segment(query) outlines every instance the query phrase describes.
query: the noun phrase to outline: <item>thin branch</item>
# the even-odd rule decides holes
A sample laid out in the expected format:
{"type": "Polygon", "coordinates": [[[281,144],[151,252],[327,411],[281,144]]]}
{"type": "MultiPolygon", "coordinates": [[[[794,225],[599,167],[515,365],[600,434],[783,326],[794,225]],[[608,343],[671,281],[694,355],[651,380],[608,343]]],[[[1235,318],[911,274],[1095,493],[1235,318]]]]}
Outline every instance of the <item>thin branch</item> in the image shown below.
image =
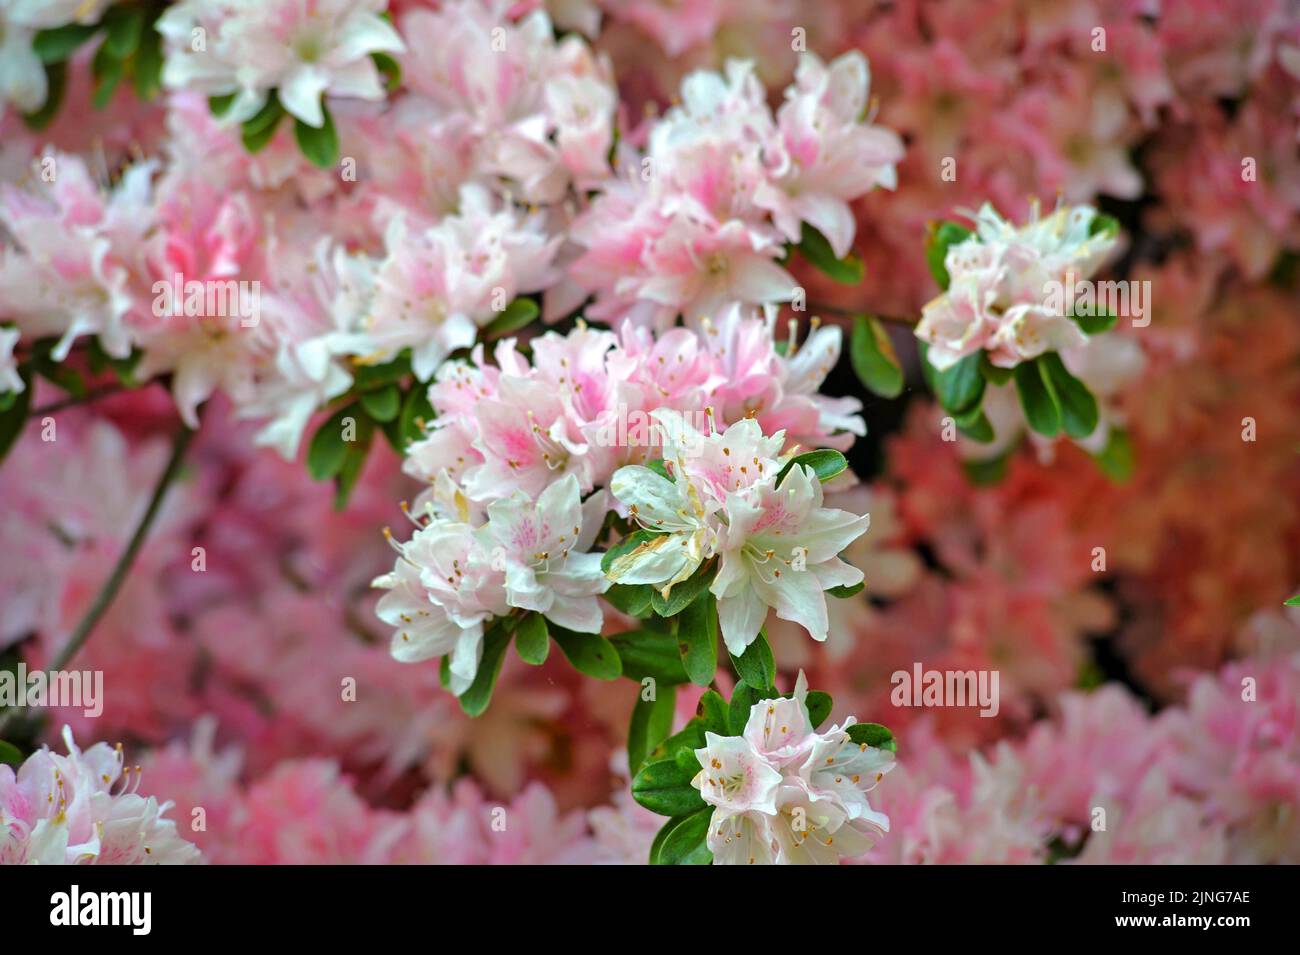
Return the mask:
{"type": "Polygon", "coordinates": [[[84,644],[100,619],[115,599],[160,507],[168,489],[178,474],[183,457],[194,432],[183,424],[174,437],[171,455],[155,486],[147,507],[129,541],[94,601],[49,669],[57,671],[63,669],[84,644]]]}
{"type": "Polygon", "coordinates": [[[109,385],[88,390],[80,396],[72,395],[29,411],[28,417],[33,418],[55,413],[67,408],[96,401],[100,398],[123,392],[127,389],[120,385],[109,385]]]}

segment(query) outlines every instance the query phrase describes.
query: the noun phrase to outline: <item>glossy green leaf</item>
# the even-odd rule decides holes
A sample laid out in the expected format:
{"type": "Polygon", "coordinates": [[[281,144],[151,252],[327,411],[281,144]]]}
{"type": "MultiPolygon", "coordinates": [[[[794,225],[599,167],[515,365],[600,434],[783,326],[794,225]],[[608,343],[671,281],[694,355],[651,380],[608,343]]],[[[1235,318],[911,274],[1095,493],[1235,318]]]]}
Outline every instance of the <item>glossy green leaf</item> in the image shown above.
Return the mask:
{"type": "Polygon", "coordinates": [[[321,107],[324,123],[319,127],[314,127],[295,117],[294,126],[295,138],[302,153],[313,165],[323,169],[332,169],[338,161],[339,153],[339,141],[337,131],[328,107],[322,102],[321,107]]]}
{"type": "Polygon", "coordinates": [[[484,635],[482,656],[473,682],[458,699],[463,709],[469,716],[479,716],[487,709],[496,683],[499,676],[510,636],[509,632],[499,622],[491,626],[484,635]]]}
{"type": "Polygon", "coordinates": [[[809,262],[836,282],[853,285],[861,284],[864,274],[863,264],[860,259],[851,253],[843,259],[837,258],[829,242],[821,232],[806,222],[802,224],[801,240],[797,247],[800,254],[809,262]]]}
{"type": "Polygon", "coordinates": [[[675,687],[658,689],[648,701],[644,693],[639,695],[632,711],[627,742],[628,765],[633,773],[639,770],[645,761],[647,753],[666,739],[671,733],[676,695],[675,687]]]}
{"type": "Polygon", "coordinates": [[[787,461],[778,473],[775,486],[779,488],[786,476],[795,466],[810,467],[820,482],[826,483],[847,469],[847,461],[843,454],[831,449],[818,449],[799,454],[787,461]]]}
{"type": "Polygon", "coordinates": [[[1055,437],[1062,431],[1061,409],[1054,393],[1047,383],[1040,365],[1035,361],[1021,363],[1015,370],[1015,381],[1020,403],[1030,428],[1046,437],[1055,437]]]}
{"type": "Polygon", "coordinates": [[[707,687],[715,677],[717,665],[718,622],[716,598],[707,591],[681,611],[678,627],[679,648],[685,671],[692,683],[707,687]]]}
{"type": "Polygon", "coordinates": [[[619,653],[611,642],[598,634],[573,632],[552,623],[549,628],[552,636],[572,666],[581,673],[602,680],[615,680],[623,673],[619,653]]]}
{"type": "Polygon", "coordinates": [[[738,675],[749,686],[759,690],[774,688],[776,672],[775,660],[764,630],[761,629],[741,655],[731,655],[731,661],[738,675]]]}
{"type": "Polygon", "coordinates": [[[533,665],[541,665],[547,659],[550,641],[547,623],[542,614],[531,611],[522,618],[515,630],[515,644],[517,653],[524,662],[533,665]]]}
{"type": "Polygon", "coordinates": [[[927,264],[940,289],[946,291],[950,283],[950,279],[945,263],[947,252],[950,247],[966,240],[972,235],[971,230],[952,222],[943,222],[936,225],[932,224],[927,239],[925,252],[927,264]]]}
{"type": "Polygon", "coordinates": [[[856,316],[850,344],[851,363],[855,373],[864,386],[874,393],[886,398],[895,398],[901,393],[904,385],[904,375],[891,341],[881,322],[872,316],[856,316]]]}
{"type": "Polygon", "coordinates": [[[707,807],[699,792],[690,783],[699,770],[698,764],[694,771],[683,767],[674,759],[669,758],[648,763],[635,774],[631,787],[633,798],[639,804],[657,814],[669,816],[686,816],[707,807]]]}

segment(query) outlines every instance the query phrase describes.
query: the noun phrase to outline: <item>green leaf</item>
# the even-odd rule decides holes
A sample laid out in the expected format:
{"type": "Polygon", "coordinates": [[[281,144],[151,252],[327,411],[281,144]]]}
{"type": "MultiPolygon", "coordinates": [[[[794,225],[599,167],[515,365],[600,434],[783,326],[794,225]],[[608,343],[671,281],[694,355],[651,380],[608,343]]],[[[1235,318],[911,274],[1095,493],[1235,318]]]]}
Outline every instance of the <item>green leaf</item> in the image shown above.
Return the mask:
{"type": "Polygon", "coordinates": [[[391,360],[380,364],[364,364],[356,365],[353,370],[354,386],[358,391],[369,391],[400,382],[412,372],[409,350],[404,350],[391,360]]]}
{"type": "Polygon", "coordinates": [[[75,23],[60,27],[38,31],[33,38],[32,49],[43,64],[48,65],[64,62],[85,42],[99,30],[99,24],[84,25],[75,23]]]}
{"type": "Polygon", "coordinates": [[[728,704],[716,690],[707,690],[701,697],[696,710],[703,722],[703,729],[713,732],[718,735],[728,735],[728,704]]]}
{"type": "Polygon", "coordinates": [[[990,459],[981,460],[971,459],[963,462],[963,468],[968,480],[974,485],[983,487],[998,483],[1005,475],[1010,457],[1009,451],[990,459]]]}
{"type": "Polygon", "coordinates": [[[1300,605],[1300,594],[1298,594],[1284,601],[1284,606],[1295,607],[1300,605]]]}
{"type": "Polygon", "coordinates": [[[842,472],[847,468],[847,461],[841,452],[829,449],[818,449],[797,455],[786,462],[777,475],[775,486],[779,488],[785,477],[794,466],[811,467],[820,482],[826,483],[842,472]]]}
{"type": "Polygon", "coordinates": [[[302,153],[313,165],[323,169],[331,169],[338,162],[339,150],[339,142],[336,128],[327,106],[322,101],[321,105],[323,124],[319,127],[314,127],[295,117],[294,126],[295,138],[302,153]]]}
{"type": "Polygon", "coordinates": [[[306,462],[308,472],[314,480],[326,480],[338,474],[343,465],[348,446],[344,438],[345,419],[350,418],[355,422],[359,409],[357,403],[350,403],[323,422],[314,435],[309,445],[306,462]]]}
{"type": "Polygon", "coordinates": [[[499,619],[487,631],[484,636],[482,656],[473,682],[458,699],[463,709],[469,716],[479,716],[487,709],[504,660],[505,652],[511,636],[499,619]]]}
{"type": "Polygon", "coordinates": [[[701,768],[697,765],[693,770],[681,766],[675,759],[669,758],[648,763],[635,774],[631,786],[633,798],[639,804],[657,814],[669,816],[686,816],[707,807],[698,790],[691,786],[691,781],[701,768]]]}
{"type": "Polygon", "coordinates": [[[660,686],[671,686],[689,682],[679,649],[677,639],[673,634],[657,632],[647,629],[618,634],[613,637],[612,641],[622,663],[622,675],[639,682],[649,677],[654,679],[660,686]]]}
{"type": "Polygon", "coordinates": [[[937,398],[944,409],[954,413],[968,412],[978,407],[982,399],[986,382],[981,370],[982,353],[977,352],[963,358],[945,370],[934,370],[934,387],[937,398]]]}
{"type": "Polygon", "coordinates": [[[435,412],[427,397],[427,386],[417,381],[407,393],[399,418],[399,425],[404,445],[423,437],[426,428],[435,418],[435,412]]]}
{"type": "Polygon", "coordinates": [[[981,443],[990,443],[994,441],[995,435],[991,424],[982,410],[976,407],[973,414],[969,413],[955,417],[957,428],[964,436],[981,443]]]}
{"type": "Polygon", "coordinates": [[[881,322],[871,316],[856,316],[850,344],[851,363],[855,373],[864,386],[874,393],[886,398],[894,398],[901,394],[904,384],[904,375],[891,342],[881,322]]]}
{"type": "Polygon", "coordinates": [[[551,634],[572,666],[580,672],[597,679],[606,680],[616,680],[623,672],[620,656],[613,644],[598,634],[572,632],[551,623],[551,634]]]}
{"type": "Polygon", "coordinates": [[[506,336],[525,327],[537,318],[540,312],[537,303],[529,298],[516,298],[494,319],[482,330],[481,337],[485,340],[492,340],[506,336]]]}
{"type": "Polygon", "coordinates": [[[757,635],[740,656],[731,655],[731,661],[737,673],[745,684],[759,690],[773,689],[775,683],[776,667],[773,654],[764,632],[761,628],[757,635]]]}
{"type": "Polygon", "coordinates": [[[1130,478],[1136,465],[1130,437],[1126,431],[1113,427],[1109,433],[1106,446],[1094,459],[1104,474],[1113,482],[1123,482],[1130,478]]]}
{"type": "Polygon", "coordinates": [[[21,434],[28,417],[33,390],[30,368],[19,366],[19,373],[26,387],[13,398],[7,409],[0,413],[0,462],[2,462],[21,434]]]}
{"type": "Polygon", "coordinates": [[[346,442],[343,463],[335,477],[335,492],[334,506],[335,510],[343,510],[364,467],[373,438],[374,422],[366,415],[358,413],[356,433],[356,441],[346,442]]]}
{"type": "Polygon", "coordinates": [[[47,127],[57,114],[66,90],[67,72],[67,63],[62,61],[57,63],[44,65],[47,83],[47,94],[45,103],[37,110],[31,113],[23,114],[23,121],[31,130],[40,131],[47,127]]]}
{"type": "Polygon", "coordinates": [[[651,845],[649,853],[649,865],[656,865],[660,864],[658,860],[662,845],[667,836],[671,831],[682,820],[679,818],[670,818],[665,822],[656,835],[651,845]]]}
{"type": "Polygon", "coordinates": [[[134,348],[129,355],[123,358],[115,358],[107,354],[97,338],[92,338],[88,348],[88,357],[91,370],[98,374],[106,369],[111,369],[118,380],[126,388],[136,388],[140,384],[135,375],[135,370],[143,356],[143,351],[134,348]]]}
{"type": "Polygon", "coordinates": [[[937,225],[932,224],[927,239],[925,252],[927,264],[941,290],[948,290],[950,278],[945,265],[946,255],[950,246],[958,244],[970,238],[972,234],[971,230],[952,222],[943,222],[937,225]]]}
{"type": "Polygon", "coordinates": [[[780,695],[773,689],[762,689],[756,688],[742,681],[737,684],[728,707],[728,735],[742,735],[753,705],[765,699],[775,698],[780,695]]]}
{"type": "Polygon", "coordinates": [[[810,724],[815,731],[829,716],[833,707],[833,700],[830,695],[822,691],[809,691],[806,697],[805,703],[809,718],[810,724]]]}
{"type": "Polygon", "coordinates": [[[624,613],[637,618],[644,618],[652,615],[652,600],[655,589],[649,584],[632,585],[614,584],[602,595],[608,602],[624,613]]]}
{"type": "Polygon", "coordinates": [[[15,766],[19,766],[25,761],[22,753],[16,746],[4,740],[0,740],[0,764],[5,764],[15,766]]]}
{"type": "Polygon", "coordinates": [[[685,671],[692,682],[700,686],[709,686],[716,674],[717,663],[718,621],[716,600],[712,593],[706,592],[685,608],[680,615],[678,630],[679,648],[685,671]]]}
{"type": "Polygon", "coordinates": [[[219,118],[227,113],[232,105],[236,97],[235,93],[211,96],[208,99],[209,110],[214,116],[219,118]]]}
{"type": "Polygon", "coordinates": [[[1015,381],[1020,403],[1030,427],[1038,433],[1053,438],[1061,432],[1061,410],[1054,392],[1048,385],[1040,365],[1035,361],[1022,363],[1015,367],[1015,381]]]}
{"type": "Polygon", "coordinates": [[[865,744],[872,747],[886,750],[893,752],[897,752],[897,745],[891,731],[883,725],[875,723],[856,723],[849,727],[847,732],[851,741],[857,745],[865,744]]]}
{"type": "Polygon", "coordinates": [[[676,822],[658,845],[656,865],[712,865],[713,858],[706,841],[713,810],[708,806],[676,822]]]}
{"type": "Polygon", "coordinates": [[[110,102],[115,91],[125,74],[125,62],[113,55],[109,44],[106,39],[99,47],[92,61],[92,75],[94,79],[94,92],[92,98],[92,104],[95,109],[103,109],[110,102]]]}
{"type": "Polygon", "coordinates": [[[1113,237],[1119,234],[1120,229],[1118,221],[1113,216],[1099,213],[1091,220],[1089,227],[1089,236],[1103,234],[1108,237],[1113,237]]]}
{"type": "Polygon", "coordinates": [[[400,389],[393,383],[378,390],[362,393],[360,397],[360,404],[375,421],[384,423],[396,420],[400,412],[402,397],[400,389]]]}
{"type": "MultiPolygon", "coordinates": [[[[690,753],[692,759],[695,750],[705,746],[706,723],[700,717],[694,717],[679,732],[652,746],[645,761],[652,762],[670,758],[676,760],[680,765],[689,766],[684,760],[683,753],[690,753]]],[[[699,769],[697,764],[694,768],[699,769]]]]}
{"type": "Polygon", "coordinates": [[[797,248],[801,255],[809,262],[836,282],[844,284],[858,284],[862,282],[864,274],[863,264],[857,256],[851,253],[845,259],[837,259],[828,240],[816,228],[804,222],[801,231],[801,240],[797,248]]]}
{"type": "Polygon", "coordinates": [[[706,592],[716,573],[717,562],[699,567],[691,577],[672,586],[666,598],[657,587],[652,594],[652,607],[657,615],[664,617],[672,617],[680,613],[693,603],[706,592]]]}
{"type": "Polygon", "coordinates": [[[1037,359],[1045,379],[1054,392],[1061,410],[1062,427],[1070,438],[1081,439],[1091,435],[1098,425],[1099,417],[1097,402],[1084,383],[1071,374],[1057,352],[1047,352],[1037,359]]]}
{"type": "Polygon", "coordinates": [[[104,44],[116,59],[125,60],[134,54],[140,42],[145,20],[145,11],[143,7],[135,7],[127,5],[118,5],[110,8],[104,16],[103,22],[106,32],[104,44]]]}
{"type": "Polygon", "coordinates": [[[144,101],[152,101],[162,89],[161,77],[164,61],[161,36],[151,24],[143,30],[135,56],[133,67],[133,83],[137,96],[144,101]]]}
{"type": "Polygon", "coordinates": [[[1088,335],[1096,335],[1106,332],[1115,326],[1118,321],[1118,316],[1107,312],[1100,312],[1090,315],[1072,314],[1072,318],[1084,333],[1088,335]]]}
{"type": "Polygon", "coordinates": [[[543,664],[547,658],[549,649],[549,634],[546,621],[542,614],[533,612],[525,615],[519,623],[515,631],[515,644],[517,653],[524,662],[534,666],[543,664]]]}
{"type": "Polygon", "coordinates": [[[1007,384],[1013,377],[1015,368],[1006,368],[993,365],[989,359],[987,352],[980,352],[980,372],[988,383],[1000,386],[1007,384]]]}
{"type": "Polygon", "coordinates": [[[671,733],[676,696],[676,688],[668,687],[662,692],[655,691],[653,700],[646,700],[643,694],[639,695],[631,715],[627,744],[628,762],[631,772],[636,773],[644,763],[647,753],[666,739],[671,733]]]}
{"type": "Polygon", "coordinates": [[[382,52],[375,52],[371,54],[372,60],[385,79],[385,92],[392,93],[397,90],[401,84],[402,72],[399,63],[389,54],[382,52]]]}
{"type": "Polygon", "coordinates": [[[255,153],[266,147],[274,137],[277,127],[285,112],[277,96],[272,92],[263,106],[254,116],[242,123],[242,140],[246,150],[251,153],[255,153]]]}
{"type": "Polygon", "coordinates": [[[842,599],[854,596],[863,590],[865,586],[865,580],[853,585],[842,585],[830,588],[825,593],[833,597],[842,599]]]}
{"type": "Polygon", "coordinates": [[[450,654],[442,656],[440,660],[439,673],[440,683],[443,689],[450,689],[451,677],[450,665],[451,659],[450,654]]]}

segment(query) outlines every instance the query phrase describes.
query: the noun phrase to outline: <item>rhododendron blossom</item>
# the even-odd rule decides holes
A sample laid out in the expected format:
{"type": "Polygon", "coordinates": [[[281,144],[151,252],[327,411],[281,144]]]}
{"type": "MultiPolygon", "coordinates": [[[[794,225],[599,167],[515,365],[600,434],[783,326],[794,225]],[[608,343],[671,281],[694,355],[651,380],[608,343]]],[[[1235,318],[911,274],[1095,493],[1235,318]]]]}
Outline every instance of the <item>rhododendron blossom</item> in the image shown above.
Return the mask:
{"type": "Polygon", "coordinates": [[[926,306],[915,334],[929,345],[927,358],[936,369],[945,370],[967,355],[984,350],[994,365],[1008,368],[1046,352],[1082,346],[1088,339],[1069,315],[1072,301],[1050,302],[1049,282],[1072,287],[1073,282],[1090,279],[1114,246],[1114,236],[1093,232],[1096,211],[1089,207],[1061,207],[1041,219],[1035,209],[1028,224],[1018,227],[1002,218],[990,205],[983,206],[975,218],[975,234],[947,249],[944,265],[952,281],[946,293],[926,306]]]}
{"type": "Polygon", "coordinates": [[[201,859],[197,847],[179,837],[174,821],[164,817],[173,804],[138,795],[140,767],[133,771],[125,765],[122,750],[101,742],[82,752],[75,744],[67,726],[62,737],[68,754],[58,755],[45,748],[30,757],[15,771],[8,766],[0,766],[0,863],[55,864],[193,864],[201,859]]]}
{"type": "Polygon", "coordinates": [[[691,782],[713,809],[707,840],[716,864],[834,864],[843,856],[862,855],[889,829],[889,817],[872,809],[866,796],[895,765],[891,752],[850,741],[848,730],[856,721],[852,718],[822,734],[810,726],[806,705],[807,683],[802,671],[791,698],[759,701],[752,706],[742,736],[722,737],[708,732],[706,745],[694,753],[702,768],[691,782]]]}
{"type": "Polygon", "coordinates": [[[307,4],[292,0],[269,2],[246,0],[184,0],[170,8],[159,22],[159,30],[170,43],[163,80],[174,89],[193,89],[210,96],[230,96],[229,118],[237,123],[252,118],[265,105],[269,91],[274,90],[285,110],[311,127],[323,126],[322,95],[378,100],[384,96],[382,77],[369,54],[403,52],[402,38],[382,16],[388,0],[320,0],[307,4]]]}

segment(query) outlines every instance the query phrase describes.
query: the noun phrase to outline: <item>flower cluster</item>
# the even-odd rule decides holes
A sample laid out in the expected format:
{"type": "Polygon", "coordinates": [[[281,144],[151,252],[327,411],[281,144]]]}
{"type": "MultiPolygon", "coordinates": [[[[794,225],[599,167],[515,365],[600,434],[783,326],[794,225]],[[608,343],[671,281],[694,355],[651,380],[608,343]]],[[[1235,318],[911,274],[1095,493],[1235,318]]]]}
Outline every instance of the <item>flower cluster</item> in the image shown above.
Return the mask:
{"type": "Polygon", "coordinates": [[[1073,283],[1090,279],[1115,245],[1114,235],[1096,229],[1096,211],[1088,206],[1058,207],[1051,215],[1040,218],[1035,208],[1027,225],[1016,228],[987,204],[977,214],[974,235],[948,246],[943,262],[950,281],[945,293],[926,306],[915,334],[928,345],[927,358],[936,370],[946,370],[968,355],[984,350],[994,366],[1009,368],[1048,352],[1080,347],[1088,340],[1073,319],[1073,283]],[[1052,285],[1062,290],[1055,296],[1050,295],[1052,285]]]}
{"type": "Polygon", "coordinates": [[[741,655],[758,634],[770,607],[782,618],[802,625],[814,639],[825,640],[829,631],[824,590],[861,584],[862,572],[839,559],[838,553],[868,529],[869,517],[823,506],[823,491],[816,470],[794,458],[785,469],[779,459],[785,432],[766,437],[756,423],[746,418],[720,433],[700,434],[678,412],[656,411],[663,436],[665,473],[637,464],[622,468],[613,476],[610,491],[648,535],[610,562],[609,577],[615,583],[656,586],[666,597],[673,586],[693,576],[704,562],[719,559],[710,589],[716,597],[723,640],[732,654],[741,655]]]}
{"type": "Polygon", "coordinates": [[[866,529],[867,518],[822,507],[821,483],[812,469],[795,465],[778,489],[782,466],[802,441],[839,444],[862,428],[856,400],[823,398],[816,390],[840,352],[840,329],[820,328],[802,345],[777,352],[772,322],[732,310],[700,331],[680,328],[657,335],[626,323],[620,335],[580,325],[565,336],[550,332],[531,341],[531,363],[512,338],[497,345],[492,366],[477,346],[470,360],[443,364],[428,392],[436,416],[426,436],[410,445],[404,470],[429,484],[415,502],[416,533],[400,546],[396,570],[375,582],[389,591],[378,608],[384,621],[395,626],[394,655],[412,661],[452,653],[452,689],[460,693],[472,682],[481,653],[483,625],[516,609],[539,611],[557,626],[581,632],[599,632],[603,617],[595,598],[612,583],[656,585],[663,593],[719,557],[714,583],[726,644],[739,654],[756,637],[768,607],[804,625],[818,640],[827,635],[824,589],[860,583],[861,575],[836,558],[840,549],[866,529]],[[659,535],[653,544],[623,555],[602,573],[598,538],[608,510],[659,535]],[[690,422],[689,408],[704,408],[701,433],[690,422]],[[672,479],[642,465],[659,462],[672,479]]]}
{"type": "Polygon", "coordinates": [[[806,704],[807,682],[801,673],[792,696],[753,704],[742,736],[724,737],[708,732],[706,745],[694,752],[702,768],[691,783],[713,809],[707,840],[715,864],[835,864],[841,857],[862,855],[889,829],[889,817],[873,809],[866,796],[894,766],[893,752],[851,740],[852,717],[822,734],[813,731],[806,704]]]}
{"type": "Polygon", "coordinates": [[[587,314],[604,320],[630,315],[636,322],[662,327],[681,313],[689,323],[715,315],[727,304],[759,305],[792,300],[799,285],[780,263],[786,242],[799,243],[806,225],[822,233],[838,258],[849,253],[856,227],[848,203],[878,186],[893,187],[903,144],[893,132],[860,120],[867,108],[869,75],[865,58],[852,52],[827,65],[812,54],[804,54],[781,107],[773,117],[752,62],[729,61],[724,75],[701,71],[685,78],[681,102],[650,128],[645,149],[622,156],[623,177],[610,183],[574,224],[572,239],[585,250],[572,266],[573,280],[597,298],[587,314]]]}
{"type": "Polygon", "coordinates": [[[199,850],[177,834],[175,822],[164,817],[173,803],[139,795],[140,769],[125,766],[122,749],[100,742],[83,752],[75,744],[70,730],[65,727],[63,737],[68,755],[57,755],[46,747],[30,756],[16,772],[8,766],[0,764],[0,864],[191,864],[199,861],[199,850]]]}

